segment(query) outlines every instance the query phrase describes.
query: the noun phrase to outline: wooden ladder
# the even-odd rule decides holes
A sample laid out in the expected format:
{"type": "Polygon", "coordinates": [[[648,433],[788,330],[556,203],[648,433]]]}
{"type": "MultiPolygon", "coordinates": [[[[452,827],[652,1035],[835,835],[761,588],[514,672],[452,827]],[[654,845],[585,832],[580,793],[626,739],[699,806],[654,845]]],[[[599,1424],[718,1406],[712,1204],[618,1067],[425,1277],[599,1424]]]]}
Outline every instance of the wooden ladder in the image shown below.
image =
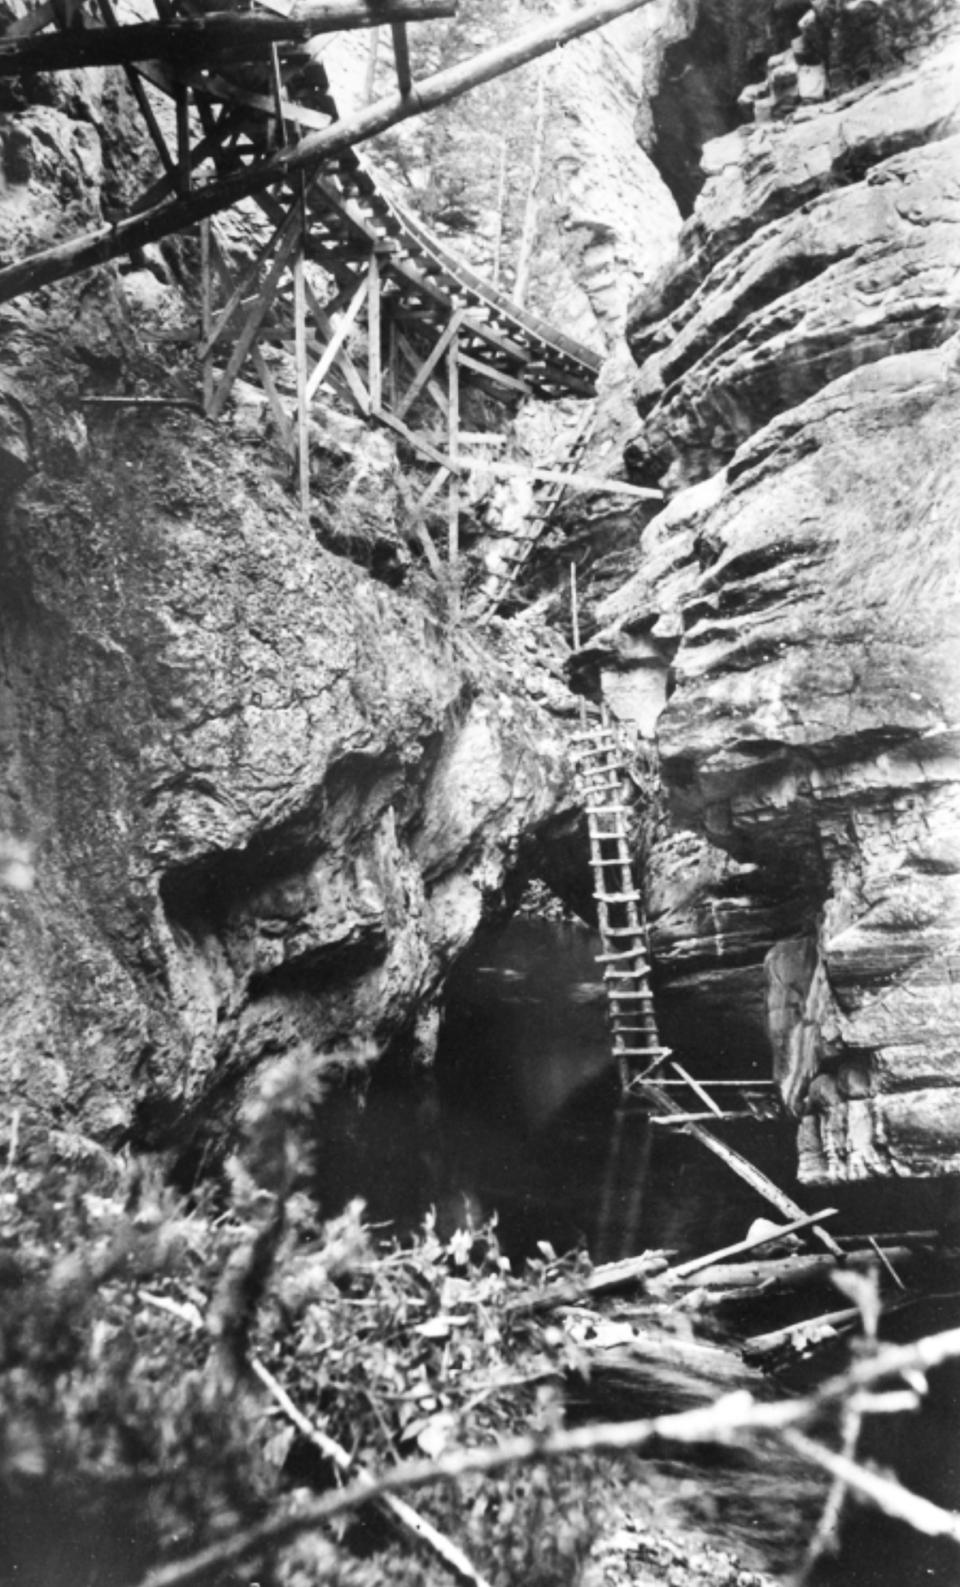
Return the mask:
{"type": "Polygon", "coordinates": [[[640,1077],[657,1068],[670,1051],[661,1046],[652,996],[645,927],[640,912],[641,898],[634,881],[626,823],[628,807],[624,800],[623,779],[626,763],[620,737],[605,715],[596,725],[584,727],[574,735],[578,780],[588,821],[590,856],[602,949],[596,960],[603,967],[614,1053],[624,1091],[640,1077]]]}
{"type": "MultiPolygon", "coordinates": [[[[474,614],[480,621],[493,616],[510,594],[533,551],[552,521],[568,487],[562,480],[539,481],[535,486],[533,504],[523,520],[511,550],[502,560],[503,566],[490,575],[479,595],[474,614]]],[[[590,404],[563,459],[564,473],[575,474],[582,458],[593,428],[596,409],[590,404]]]]}

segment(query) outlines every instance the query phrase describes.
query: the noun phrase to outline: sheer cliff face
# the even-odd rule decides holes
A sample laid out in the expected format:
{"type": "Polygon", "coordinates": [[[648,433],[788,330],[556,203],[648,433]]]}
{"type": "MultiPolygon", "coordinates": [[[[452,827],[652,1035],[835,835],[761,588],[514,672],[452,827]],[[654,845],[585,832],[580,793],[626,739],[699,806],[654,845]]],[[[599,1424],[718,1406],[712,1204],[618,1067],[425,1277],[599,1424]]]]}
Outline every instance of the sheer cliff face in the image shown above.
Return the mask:
{"type": "Polygon", "coordinates": [[[645,533],[635,576],[604,605],[596,649],[638,716],[656,720],[668,806],[687,836],[664,839],[653,853],[651,885],[663,966],[698,996],[727,965],[762,999],[784,1096],[800,1117],[801,1170],[809,1179],[960,1173],[960,762],[960,567],[955,528],[960,472],[960,295],[960,58],[954,9],[906,3],[870,14],[887,32],[864,36],[867,9],[839,3],[815,8],[823,33],[776,60],[752,95],[765,119],[706,147],[707,182],[683,234],[677,265],[636,308],[631,324],[640,418],[629,452],[641,475],[674,493],[645,533]],[[851,65],[853,23],[860,27],[856,72],[851,65]]]}
{"type": "MultiPolygon", "coordinates": [[[[446,969],[516,872],[519,843],[570,806],[565,713],[573,710],[548,640],[469,642],[443,622],[444,598],[424,575],[394,591],[318,543],[327,513],[390,527],[398,473],[393,449],[336,414],[317,415],[314,523],[303,524],[285,484],[286,465],[243,386],[227,420],[215,427],[186,410],[102,406],[103,394],[190,397],[198,390],[189,242],[172,256],[189,288],[184,291],[164,268],[98,271],[3,308],[0,377],[0,723],[0,832],[32,845],[36,883],[31,891],[0,890],[0,1086],[7,1109],[25,1102],[43,1117],[107,1139],[170,1140],[192,1120],[224,1119],[259,1061],[292,1050],[314,1055],[321,1067],[369,1063],[393,1044],[429,1055],[434,1003],[446,969]],[[339,489],[328,488],[332,466],[347,468],[339,489]]],[[[91,125],[91,97],[63,80],[51,103],[11,112],[4,123],[0,234],[10,251],[89,225],[114,179],[107,112],[91,125]]]]}

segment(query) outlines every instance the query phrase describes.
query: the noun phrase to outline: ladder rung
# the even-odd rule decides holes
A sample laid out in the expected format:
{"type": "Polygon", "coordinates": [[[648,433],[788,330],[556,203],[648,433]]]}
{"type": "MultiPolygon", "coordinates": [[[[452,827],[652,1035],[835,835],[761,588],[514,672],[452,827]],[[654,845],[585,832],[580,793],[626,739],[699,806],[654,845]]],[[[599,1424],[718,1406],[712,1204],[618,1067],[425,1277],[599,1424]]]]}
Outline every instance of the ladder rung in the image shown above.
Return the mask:
{"type": "Polygon", "coordinates": [[[633,980],[645,978],[650,974],[649,968],[645,966],[631,971],[619,970],[608,970],[604,972],[603,979],[604,983],[626,980],[633,980]]]}
{"type": "Polygon", "coordinates": [[[596,901],[608,903],[621,903],[640,902],[640,893],[635,891],[630,892],[610,893],[594,893],[593,896],[596,901]]]}
{"type": "Polygon", "coordinates": [[[602,953],[595,956],[595,964],[613,963],[635,958],[639,955],[646,955],[645,946],[639,945],[635,948],[611,953],[602,953]]]}
{"type": "MultiPolygon", "coordinates": [[[[611,803],[604,805],[596,805],[586,804],[584,807],[588,815],[611,815],[628,813],[631,807],[621,803],[611,803]]],[[[604,836],[613,834],[600,834],[604,836]]]]}
{"type": "Polygon", "coordinates": [[[625,866],[629,867],[629,860],[625,857],[606,859],[597,858],[591,860],[591,866],[598,868],[606,868],[615,867],[622,868],[625,866]]]}
{"type": "Polygon", "coordinates": [[[608,998],[611,1003],[625,1001],[643,1001],[647,1003],[652,1003],[652,996],[649,988],[640,990],[615,989],[609,986],[608,991],[608,998]]]}

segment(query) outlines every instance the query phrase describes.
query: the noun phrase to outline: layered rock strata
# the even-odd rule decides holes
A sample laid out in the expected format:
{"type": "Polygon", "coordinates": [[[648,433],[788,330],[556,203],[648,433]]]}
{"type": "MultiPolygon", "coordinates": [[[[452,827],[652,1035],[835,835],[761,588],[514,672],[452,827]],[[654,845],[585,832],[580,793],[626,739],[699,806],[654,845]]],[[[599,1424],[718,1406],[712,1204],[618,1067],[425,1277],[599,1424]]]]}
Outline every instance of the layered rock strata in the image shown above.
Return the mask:
{"type": "Polygon", "coordinates": [[[691,836],[653,847],[651,900],[664,972],[706,975],[749,970],[749,997],[760,994],[781,1089],[800,1123],[801,1173],[810,1180],[960,1173],[960,1008],[956,993],[960,922],[960,739],[960,559],[952,526],[960,478],[956,433],[960,417],[958,50],[941,13],[927,6],[903,68],[832,99],[730,135],[706,149],[707,183],[683,236],[678,264],[632,317],[641,421],[630,450],[641,477],[666,485],[673,499],[645,531],[634,577],[603,604],[590,656],[616,683],[621,709],[657,737],[671,818],[691,836]]]}

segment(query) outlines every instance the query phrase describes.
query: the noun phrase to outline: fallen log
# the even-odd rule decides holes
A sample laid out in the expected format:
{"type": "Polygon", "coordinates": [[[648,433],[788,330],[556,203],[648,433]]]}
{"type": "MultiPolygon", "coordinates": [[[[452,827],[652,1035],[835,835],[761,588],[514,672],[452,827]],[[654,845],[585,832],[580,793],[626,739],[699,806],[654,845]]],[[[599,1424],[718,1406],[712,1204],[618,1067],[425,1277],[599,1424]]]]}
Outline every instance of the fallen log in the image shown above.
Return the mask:
{"type": "Polygon", "coordinates": [[[661,1276],[664,1282],[684,1280],[718,1265],[727,1258],[741,1255],[776,1243],[785,1237],[817,1226],[837,1216],[837,1209],[829,1208],[796,1220],[775,1229],[752,1237],[748,1236],[741,1241],[670,1268],[661,1276]]]}
{"type": "MultiPolygon", "coordinates": [[[[776,1295],[810,1287],[829,1280],[837,1265],[833,1258],[825,1255],[801,1253],[777,1259],[715,1265],[699,1271],[695,1278],[696,1286],[726,1293],[728,1297],[744,1298],[776,1295]]],[[[869,1249],[846,1253],[844,1268],[861,1272],[876,1265],[876,1255],[869,1249]]],[[[909,1264],[912,1253],[907,1247],[893,1247],[886,1252],[888,1258],[900,1267],[909,1264]]]]}

